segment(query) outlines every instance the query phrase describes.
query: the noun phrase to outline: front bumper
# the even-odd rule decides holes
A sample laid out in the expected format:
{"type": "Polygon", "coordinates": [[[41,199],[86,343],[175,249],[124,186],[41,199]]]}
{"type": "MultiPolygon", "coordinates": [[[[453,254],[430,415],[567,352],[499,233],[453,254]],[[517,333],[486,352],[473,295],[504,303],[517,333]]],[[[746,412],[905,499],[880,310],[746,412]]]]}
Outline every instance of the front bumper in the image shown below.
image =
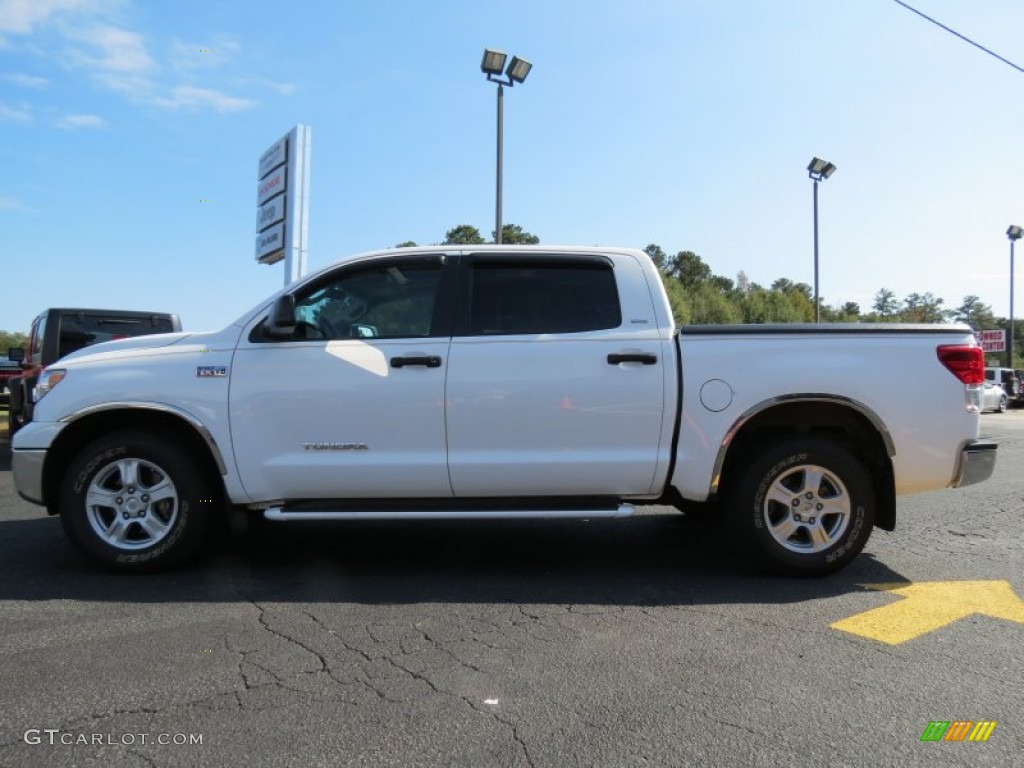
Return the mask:
{"type": "Polygon", "coordinates": [[[15,486],[20,496],[26,500],[36,504],[44,504],[42,484],[43,470],[46,453],[46,449],[23,449],[12,451],[12,466],[15,486]]]}
{"type": "Polygon", "coordinates": [[[994,441],[988,440],[977,440],[967,443],[962,447],[955,475],[951,487],[961,487],[982,482],[988,479],[992,474],[995,467],[998,444],[994,441]]]}

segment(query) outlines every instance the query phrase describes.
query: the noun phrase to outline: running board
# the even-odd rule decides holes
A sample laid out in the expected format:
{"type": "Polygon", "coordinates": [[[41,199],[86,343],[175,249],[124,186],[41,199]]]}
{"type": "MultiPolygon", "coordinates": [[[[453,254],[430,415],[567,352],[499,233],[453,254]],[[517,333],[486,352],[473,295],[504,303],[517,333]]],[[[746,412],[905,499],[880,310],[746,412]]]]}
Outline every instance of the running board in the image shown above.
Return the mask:
{"type": "Polygon", "coordinates": [[[288,511],[282,507],[269,507],[264,512],[264,517],[268,520],[280,521],[285,520],[438,520],[523,519],[570,519],[621,518],[635,515],[636,509],[632,504],[620,504],[614,508],[588,509],[484,510],[390,510],[386,511],[354,510],[314,510],[288,511]]]}

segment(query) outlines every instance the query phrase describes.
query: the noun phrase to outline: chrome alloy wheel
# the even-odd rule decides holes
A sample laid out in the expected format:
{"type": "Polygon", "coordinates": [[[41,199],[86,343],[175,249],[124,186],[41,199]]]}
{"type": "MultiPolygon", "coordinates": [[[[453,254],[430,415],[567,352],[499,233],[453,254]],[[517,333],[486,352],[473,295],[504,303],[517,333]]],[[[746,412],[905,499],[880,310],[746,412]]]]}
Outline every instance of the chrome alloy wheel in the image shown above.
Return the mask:
{"type": "Polygon", "coordinates": [[[155,464],[146,460],[128,458],[115,461],[107,465],[96,473],[86,493],[85,504],[88,521],[96,535],[107,544],[121,550],[138,550],[151,547],[163,540],[172,529],[179,515],[179,499],[177,491],[168,474],[155,464]]]}
{"type": "Polygon", "coordinates": [[[851,519],[851,506],[850,495],[842,482],[835,474],[820,466],[805,464],[792,467],[774,480],[764,497],[763,508],[764,521],[773,538],[787,550],[801,554],[817,553],[828,549],[844,534],[851,519]]]}

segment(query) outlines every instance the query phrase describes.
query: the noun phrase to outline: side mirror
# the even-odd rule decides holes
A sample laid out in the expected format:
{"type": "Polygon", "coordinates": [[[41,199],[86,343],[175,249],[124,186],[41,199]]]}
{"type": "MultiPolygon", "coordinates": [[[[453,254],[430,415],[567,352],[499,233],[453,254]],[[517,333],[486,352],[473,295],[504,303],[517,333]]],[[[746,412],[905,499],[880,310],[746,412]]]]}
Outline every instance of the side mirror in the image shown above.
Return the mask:
{"type": "Polygon", "coordinates": [[[291,336],[294,332],[296,327],[295,314],[295,297],[291,294],[284,294],[277,299],[273,306],[266,324],[266,331],[269,336],[276,338],[285,338],[291,336]]]}
{"type": "Polygon", "coordinates": [[[13,362],[23,363],[25,356],[25,350],[21,347],[13,347],[8,349],[7,357],[13,362]]]}

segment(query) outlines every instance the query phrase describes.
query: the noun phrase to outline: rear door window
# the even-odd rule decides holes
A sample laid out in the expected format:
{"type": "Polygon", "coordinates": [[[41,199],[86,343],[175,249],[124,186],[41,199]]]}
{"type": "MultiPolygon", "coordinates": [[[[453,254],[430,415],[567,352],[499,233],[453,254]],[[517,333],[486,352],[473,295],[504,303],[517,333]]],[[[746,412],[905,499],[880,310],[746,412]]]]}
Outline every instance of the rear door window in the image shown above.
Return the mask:
{"type": "Polygon", "coordinates": [[[621,325],[621,311],[614,273],[611,264],[600,261],[559,259],[552,257],[539,259],[482,259],[472,264],[469,335],[557,334],[585,332],[616,328],[621,325]]]}

